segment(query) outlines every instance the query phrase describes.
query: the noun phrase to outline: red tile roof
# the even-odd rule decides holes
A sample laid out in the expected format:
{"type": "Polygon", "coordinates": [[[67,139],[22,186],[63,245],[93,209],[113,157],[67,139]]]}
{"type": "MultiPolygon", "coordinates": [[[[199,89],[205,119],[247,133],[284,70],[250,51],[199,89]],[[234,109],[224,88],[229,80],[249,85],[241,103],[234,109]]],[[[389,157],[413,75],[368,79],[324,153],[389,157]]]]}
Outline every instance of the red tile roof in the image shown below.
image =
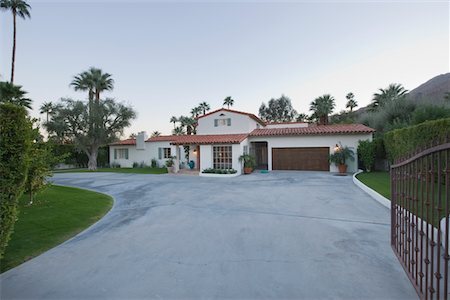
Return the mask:
{"type": "Polygon", "coordinates": [[[309,122],[266,122],[266,125],[274,125],[289,124],[305,124],[309,122]]]}
{"type": "Polygon", "coordinates": [[[256,129],[251,132],[248,136],[281,136],[304,135],[323,135],[346,134],[369,133],[376,131],[371,128],[361,124],[337,124],[335,125],[323,125],[306,127],[288,128],[272,128],[256,129]]]}
{"type": "Polygon", "coordinates": [[[136,145],[136,139],[131,138],[129,139],[123,140],[112,143],[109,145],[136,145]]]}
{"type": "Polygon", "coordinates": [[[222,135],[186,135],[178,136],[171,144],[236,144],[240,143],[248,137],[248,134],[224,134],[222,135]]]}
{"type": "Polygon", "coordinates": [[[165,136],[159,136],[151,137],[146,140],[146,142],[161,142],[168,141],[170,142],[176,140],[178,137],[179,136],[169,135],[165,136]]]}
{"type": "Polygon", "coordinates": [[[234,110],[222,108],[218,109],[203,115],[196,118],[199,119],[205,117],[218,112],[222,111],[234,113],[240,114],[248,116],[256,121],[262,125],[265,125],[265,122],[263,121],[255,115],[250,113],[234,110]]]}

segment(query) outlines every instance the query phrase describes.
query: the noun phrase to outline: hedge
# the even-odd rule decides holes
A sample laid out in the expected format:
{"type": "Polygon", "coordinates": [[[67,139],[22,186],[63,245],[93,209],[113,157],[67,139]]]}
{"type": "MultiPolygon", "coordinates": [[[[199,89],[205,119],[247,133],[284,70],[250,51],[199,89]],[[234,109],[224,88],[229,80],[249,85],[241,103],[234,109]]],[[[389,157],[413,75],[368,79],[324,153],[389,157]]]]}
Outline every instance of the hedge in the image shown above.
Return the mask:
{"type": "Polygon", "coordinates": [[[450,118],[441,119],[432,121],[428,121],[421,124],[387,132],[384,137],[385,148],[389,159],[393,161],[397,160],[403,157],[406,157],[418,151],[418,150],[428,148],[434,145],[450,142],[450,118]]]}
{"type": "Polygon", "coordinates": [[[17,212],[18,200],[23,193],[29,164],[29,154],[31,143],[31,122],[27,116],[25,108],[10,104],[0,104],[0,258],[2,257],[11,235],[17,216],[17,212]]]}

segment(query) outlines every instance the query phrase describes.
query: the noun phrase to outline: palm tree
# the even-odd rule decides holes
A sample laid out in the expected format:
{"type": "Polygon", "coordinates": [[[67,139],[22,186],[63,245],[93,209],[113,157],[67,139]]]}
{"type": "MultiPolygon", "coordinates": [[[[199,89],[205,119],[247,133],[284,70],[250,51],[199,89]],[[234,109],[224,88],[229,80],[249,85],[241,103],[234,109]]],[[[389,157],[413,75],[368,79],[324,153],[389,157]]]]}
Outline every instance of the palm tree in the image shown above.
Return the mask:
{"type": "Polygon", "coordinates": [[[87,71],[85,71],[75,76],[73,80],[70,85],[73,86],[76,91],[88,91],[88,96],[90,101],[94,100],[98,103],[100,100],[100,93],[104,91],[111,91],[114,87],[114,81],[111,74],[107,73],[102,73],[104,72],[100,69],[92,67],[87,71]]]}
{"type": "Polygon", "coordinates": [[[45,102],[41,105],[40,110],[40,114],[46,114],[46,121],[48,124],[49,120],[49,115],[51,115],[53,111],[54,107],[52,102],[51,101],[49,102],[45,102]]]}
{"type": "Polygon", "coordinates": [[[371,109],[374,110],[385,105],[386,103],[390,102],[395,101],[406,96],[408,92],[401,84],[391,84],[385,89],[379,89],[379,93],[374,93],[372,102],[370,105],[371,109]]]}
{"type": "Polygon", "coordinates": [[[195,134],[196,132],[195,127],[196,129],[196,120],[193,118],[188,117],[184,116],[181,116],[179,119],[181,124],[180,128],[186,128],[186,132],[188,135],[195,134]]]}
{"type": "Polygon", "coordinates": [[[296,122],[304,122],[306,121],[308,116],[306,114],[302,113],[301,113],[299,114],[298,114],[296,118],[296,122]]]}
{"type": "Polygon", "coordinates": [[[151,137],[156,137],[161,135],[161,132],[157,131],[153,131],[155,132],[152,132],[151,137]]]}
{"type": "Polygon", "coordinates": [[[173,135],[183,135],[184,133],[184,129],[181,127],[177,127],[173,129],[172,132],[173,135]]]}
{"type": "Polygon", "coordinates": [[[346,99],[348,100],[345,107],[350,109],[350,112],[352,112],[354,108],[358,106],[357,102],[354,98],[354,94],[350,92],[346,95],[346,99]]]}
{"type": "Polygon", "coordinates": [[[32,109],[31,104],[32,104],[32,100],[28,98],[25,97],[25,94],[27,94],[27,92],[22,90],[22,86],[18,85],[15,85],[9,82],[0,82],[0,103],[11,103],[16,105],[25,107],[29,109],[32,109]]]}
{"type": "Polygon", "coordinates": [[[210,105],[206,102],[201,102],[199,105],[199,110],[200,108],[204,116],[206,113],[206,112],[210,110],[210,105]]]}
{"type": "Polygon", "coordinates": [[[15,58],[16,48],[16,20],[17,16],[23,19],[30,18],[30,12],[31,6],[22,0],[1,0],[0,7],[2,10],[11,11],[13,15],[13,41],[12,54],[11,77],[11,83],[15,82],[14,81],[15,58]]]}
{"type": "Polygon", "coordinates": [[[191,109],[191,114],[193,118],[197,118],[200,114],[202,111],[203,110],[199,107],[195,107],[191,109]]]}
{"type": "Polygon", "coordinates": [[[173,116],[170,118],[170,123],[173,123],[174,127],[175,130],[176,124],[179,120],[177,117],[173,116]]]}
{"type": "Polygon", "coordinates": [[[328,123],[328,115],[332,113],[335,107],[335,99],[331,95],[327,94],[324,95],[319,97],[312,101],[310,105],[310,111],[313,111],[313,115],[315,118],[319,120],[319,124],[323,125],[327,125],[328,123]]]}
{"type": "Polygon", "coordinates": [[[234,100],[230,97],[232,96],[229,96],[225,98],[223,102],[224,107],[226,104],[228,109],[229,109],[231,105],[232,107],[234,103],[234,100]]]}

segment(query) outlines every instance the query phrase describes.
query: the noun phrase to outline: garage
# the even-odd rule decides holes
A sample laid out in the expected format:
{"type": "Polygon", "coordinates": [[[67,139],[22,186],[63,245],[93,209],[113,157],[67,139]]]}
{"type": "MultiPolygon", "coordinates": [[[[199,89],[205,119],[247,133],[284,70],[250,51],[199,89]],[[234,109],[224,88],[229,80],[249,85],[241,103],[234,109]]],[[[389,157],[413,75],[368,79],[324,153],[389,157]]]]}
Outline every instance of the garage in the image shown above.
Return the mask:
{"type": "Polygon", "coordinates": [[[272,148],[272,170],[299,170],[322,171],[329,171],[329,147],[299,147],[297,148],[272,148]]]}

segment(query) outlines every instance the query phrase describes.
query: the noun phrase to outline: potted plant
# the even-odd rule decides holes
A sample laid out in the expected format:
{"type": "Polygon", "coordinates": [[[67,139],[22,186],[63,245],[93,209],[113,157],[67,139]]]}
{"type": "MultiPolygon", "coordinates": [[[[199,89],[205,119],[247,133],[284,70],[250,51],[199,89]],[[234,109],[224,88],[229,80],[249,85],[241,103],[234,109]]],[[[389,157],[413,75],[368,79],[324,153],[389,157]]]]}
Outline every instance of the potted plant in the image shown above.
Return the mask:
{"type": "Polygon", "coordinates": [[[173,157],[170,157],[165,163],[165,164],[167,168],[168,173],[174,173],[174,162],[173,157]]]}
{"type": "Polygon", "coordinates": [[[340,144],[341,145],[336,145],[336,147],[334,153],[330,155],[330,161],[334,163],[338,168],[340,174],[343,174],[347,172],[347,166],[346,161],[349,160],[353,161],[354,159],[354,153],[350,148],[346,146],[344,147],[340,144]]]}
{"type": "Polygon", "coordinates": [[[253,170],[256,165],[256,161],[254,157],[252,155],[246,154],[244,154],[239,157],[239,161],[243,163],[244,165],[244,174],[248,174],[252,173],[253,170]]]}

